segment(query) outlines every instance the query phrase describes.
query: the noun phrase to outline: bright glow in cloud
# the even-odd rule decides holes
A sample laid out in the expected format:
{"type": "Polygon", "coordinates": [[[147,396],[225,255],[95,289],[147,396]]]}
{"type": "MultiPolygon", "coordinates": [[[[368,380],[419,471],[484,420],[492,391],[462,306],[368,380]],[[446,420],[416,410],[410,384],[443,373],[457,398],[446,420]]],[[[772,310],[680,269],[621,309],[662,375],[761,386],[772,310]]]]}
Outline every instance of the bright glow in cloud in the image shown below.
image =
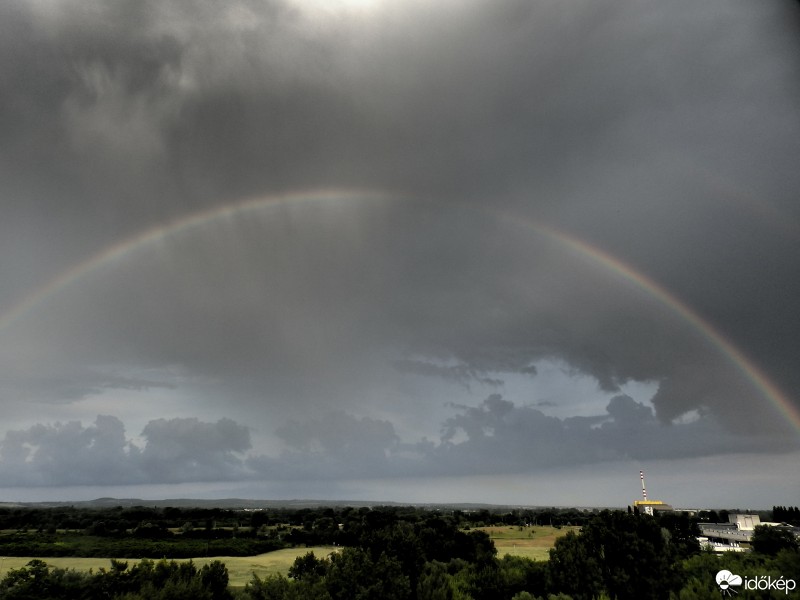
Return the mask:
{"type": "Polygon", "coordinates": [[[322,16],[339,18],[344,17],[361,18],[369,15],[380,8],[385,2],[385,0],[291,0],[291,5],[298,7],[300,10],[311,18],[322,16]]]}

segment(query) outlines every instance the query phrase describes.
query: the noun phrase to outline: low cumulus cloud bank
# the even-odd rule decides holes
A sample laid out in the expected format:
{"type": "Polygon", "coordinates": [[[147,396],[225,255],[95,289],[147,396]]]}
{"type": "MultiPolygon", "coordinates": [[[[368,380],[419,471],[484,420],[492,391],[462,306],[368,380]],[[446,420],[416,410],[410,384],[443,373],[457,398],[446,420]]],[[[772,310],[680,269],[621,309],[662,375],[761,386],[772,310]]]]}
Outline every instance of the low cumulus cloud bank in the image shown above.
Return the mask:
{"type": "Polygon", "coordinates": [[[229,419],[222,419],[214,423],[202,422],[195,418],[158,419],[150,421],[141,433],[145,444],[142,448],[126,437],[123,423],[115,416],[98,415],[93,425],[84,426],[78,421],[50,424],[37,424],[26,430],[8,430],[0,446],[0,477],[6,486],[121,484],[160,482],[214,481],[240,479],[247,476],[242,456],[251,446],[249,429],[229,419]]]}
{"type": "Polygon", "coordinates": [[[439,440],[402,441],[391,422],[337,411],[301,421],[290,421],[275,432],[284,444],[284,450],[273,456],[254,453],[249,428],[226,418],[211,424],[194,418],[152,419],[142,431],[140,444],[126,437],[124,424],[114,416],[99,415],[93,424],[85,426],[78,422],[33,425],[30,429],[9,431],[0,444],[0,476],[6,486],[106,485],[142,483],[171,483],[249,480],[304,480],[359,479],[411,476],[471,475],[527,472],[550,467],[626,459],[643,460],[682,458],[741,452],[782,452],[796,449],[797,443],[772,436],[742,438],[723,428],[710,412],[699,411],[686,421],[663,424],[650,407],[622,394],[611,398],[604,414],[588,417],[555,418],[531,406],[519,406],[494,393],[477,406],[452,405],[455,414],[443,421],[439,440]]]}

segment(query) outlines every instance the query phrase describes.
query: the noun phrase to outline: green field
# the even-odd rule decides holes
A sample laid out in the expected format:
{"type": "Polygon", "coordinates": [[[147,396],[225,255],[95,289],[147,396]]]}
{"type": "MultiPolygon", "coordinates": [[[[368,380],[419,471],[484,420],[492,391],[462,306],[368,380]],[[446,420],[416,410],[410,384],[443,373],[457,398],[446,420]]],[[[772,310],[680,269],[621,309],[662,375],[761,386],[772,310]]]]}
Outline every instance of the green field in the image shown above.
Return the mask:
{"type": "Polygon", "coordinates": [[[549,549],[553,547],[556,539],[564,535],[571,530],[577,531],[579,527],[563,527],[559,529],[549,526],[532,526],[528,527],[510,526],[479,527],[489,535],[497,549],[497,556],[501,557],[507,554],[529,558],[535,560],[549,560],[549,549]]]}
{"type": "MultiPolygon", "coordinates": [[[[245,557],[229,557],[225,556],[193,559],[194,564],[200,567],[214,560],[218,560],[224,563],[228,570],[231,586],[241,587],[251,580],[254,572],[260,577],[275,573],[286,573],[297,557],[312,551],[319,557],[325,557],[335,550],[332,546],[319,547],[283,549],[255,556],[245,557]]],[[[101,558],[55,557],[42,559],[52,567],[71,569],[82,571],[95,570],[110,567],[110,558],[101,558]]],[[[8,557],[0,559],[0,578],[4,577],[8,570],[25,566],[33,557],[8,557]]],[[[121,559],[129,563],[129,568],[138,562],[136,559],[121,559]]],[[[176,559],[176,562],[184,562],[189,560],[176,559]]]]}

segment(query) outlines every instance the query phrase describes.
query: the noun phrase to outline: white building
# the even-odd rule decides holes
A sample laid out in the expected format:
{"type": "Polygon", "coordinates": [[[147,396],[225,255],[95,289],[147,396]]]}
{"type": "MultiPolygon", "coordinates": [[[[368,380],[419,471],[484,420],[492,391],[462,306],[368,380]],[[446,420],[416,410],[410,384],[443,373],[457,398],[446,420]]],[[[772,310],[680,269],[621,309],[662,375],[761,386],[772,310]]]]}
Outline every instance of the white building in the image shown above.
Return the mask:
{"type": "Polygon", "coordinates": [[[769,522],[761,522],[759,515],[747,514],[728,514],[729,523],[699,523],[702,535],[697,537],[701,547],[711,549],[716,552],[724,552],[728,551],[741,552],[750,551],[750,544],[755,528],[760,525],[771,526],[778,526],[782,524],[769,522]]]}

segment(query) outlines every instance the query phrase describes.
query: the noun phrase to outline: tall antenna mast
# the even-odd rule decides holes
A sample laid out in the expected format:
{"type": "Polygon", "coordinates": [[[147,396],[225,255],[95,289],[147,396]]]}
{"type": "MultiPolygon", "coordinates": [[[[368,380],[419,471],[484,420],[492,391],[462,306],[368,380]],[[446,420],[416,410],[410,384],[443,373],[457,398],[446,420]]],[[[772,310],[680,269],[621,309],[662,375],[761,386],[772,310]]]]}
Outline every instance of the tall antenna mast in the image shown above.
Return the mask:
{"type": "Polygon", "coordinates": [[[647,499],[647,495],[645,487],[644,476],[643,472],[644,471],[640,470],[640,478],[641,480],[642,492],[643,499],[646,503],[647,499]]]}

